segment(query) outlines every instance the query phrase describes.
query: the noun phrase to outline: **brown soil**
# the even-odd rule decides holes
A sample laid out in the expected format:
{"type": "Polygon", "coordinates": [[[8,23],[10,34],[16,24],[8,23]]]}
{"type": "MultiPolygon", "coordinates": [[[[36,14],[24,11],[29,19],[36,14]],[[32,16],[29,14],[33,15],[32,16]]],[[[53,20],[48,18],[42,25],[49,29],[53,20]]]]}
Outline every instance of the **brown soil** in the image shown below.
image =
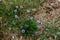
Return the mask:
{"type": "MultiPolygon", "coordinates": [[[[54,21],[56,21],[60,19],[60,2],[57,0],[49,0],[49,1],[43,4],[43,7],[39,7],[39,10],[36,14],[38,15],[35,15],[35,18],[41,20],[42,22],[42,24],[49,24],[53,22],[54,21]]],[[[59,25],[60,27],[60,22],[59,25]]]]}

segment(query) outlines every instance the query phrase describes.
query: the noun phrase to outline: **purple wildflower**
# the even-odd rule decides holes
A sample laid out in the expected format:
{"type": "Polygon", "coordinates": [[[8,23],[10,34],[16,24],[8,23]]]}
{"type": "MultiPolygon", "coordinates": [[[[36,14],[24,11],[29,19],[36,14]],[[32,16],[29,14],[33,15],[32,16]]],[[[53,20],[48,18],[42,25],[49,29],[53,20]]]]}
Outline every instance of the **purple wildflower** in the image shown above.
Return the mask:
{"type": "Polygon", "coordinates": [[[41,24],[41,20],[37,20],[37,23],[40,24],[41,24]]]}
{"type": "Polygon", "coordinates": [[[30,13],[30,10],[28,9],[25,11],[28,13],[30,13]]]}
{"type": "Polygon", "coordinates": [[[1,0],[0,0],[1,3],[3,1],[1,0]]]}
{"type": "Polygon", "coordinates": [[[42,29],[43,27],[39,25],[38,26],[37,25],[38,29],[42,29]]]}
{"type": "Polygon", "coordinates": [[[30,19],[33,20],[35,18],[31,16],[30,19]]]}
{"type": "Polygon", "coordinates": [[[35,35],[38,35],[39,33],[40,32],[35,32],[35,35]]]}
{"type": "Polygon", "coordinates": [[[16,13],[17,11],[15,8],[14,12],[16,13]]]}
{"type": "Polygon", "coordinates": [[[25,33],[25,30],[23,28],[22,33],[25,33]]]}
{"type": "Polygon", "coordinates": [[[19,8],[17,5],[16,8],[19,8]]]}
{"type": "Polygon", "coordinates": [[[24,8],[24,6],[20,6],[20,8],[24,8]]]}
{"type": "Polygon", "coordinates": [[[15,18],[18,18],[18,15],[15,15],[15,18]]]}

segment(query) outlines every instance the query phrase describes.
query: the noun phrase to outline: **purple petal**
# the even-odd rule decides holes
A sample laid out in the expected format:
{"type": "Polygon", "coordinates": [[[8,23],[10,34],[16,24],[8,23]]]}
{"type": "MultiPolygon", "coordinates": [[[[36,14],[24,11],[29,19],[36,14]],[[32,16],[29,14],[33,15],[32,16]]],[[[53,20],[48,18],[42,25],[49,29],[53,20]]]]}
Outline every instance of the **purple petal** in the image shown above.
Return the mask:
{"type": "Polygon", "coordinates": [[[17,5],[16,8],[19,8],[17,5]]]}
{"type": "Polygon", "coordinates": [[[27,13],[31,13],[30,12],[29,8],[28,10],[26,10],[27,13]]]}
{"type": "Polygon", "coordinates": [[[22,33],[25,33],[25,30],[23,28],[22,33]]]}
{"type": "Polygon", "coordinates": [[[30,17],[31,20],[35,19],[33,18],[35,17],[30,17]]]}
{"type": "Polygon", "coordinates": [[[16,8],[14,11],[15,12],[17,12],[16,8]]]}
{"type": "Polygon", "coordinates": [[[0,0],[1,3],[3,1],[1,0],[0,0]]]}
{"type": "Polygon", "coordinates": [[[24,6],[20,6],[20,8],[24,8],[24,6]]]}
{"type": "Polygon", "coordinates": [[[39,33],[40,32],[35,32],[35,35],[38,35],[39,33]]]}
{"type": "Polygon", "coordinates": [[[41,20],[37,20],[37,23],[40,24],[41,24],[41,20]]]}
{"type": "Polygon", "coordinates": [[[18,15],[15,15],[15,18],[18,18],[18,15]]]}

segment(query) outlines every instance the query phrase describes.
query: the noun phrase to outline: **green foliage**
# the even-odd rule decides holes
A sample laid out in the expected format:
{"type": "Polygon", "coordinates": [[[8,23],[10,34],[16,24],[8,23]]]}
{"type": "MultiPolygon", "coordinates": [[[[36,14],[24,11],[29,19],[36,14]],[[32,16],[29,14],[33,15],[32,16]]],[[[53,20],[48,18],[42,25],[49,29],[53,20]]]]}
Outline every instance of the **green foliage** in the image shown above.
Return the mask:
{"type": "Polygon", "coordinates": [[[37,23],[33,20],[32,20],[28,19],[30,20],[25,20],[21,26],[19,27],[20,31],[20,33],[24,36],[29,36],[27,37],[35,35],[35,33],[37,30],[37,23]],[[25,31],[23,34],[22,30],[26,30],[25,31]]]}
{"type": "Polygon", "coordinates": [[[30,16],[33,15],[34,11],[32,11],[32,9],[37,8],[40,6],[40,3],[42,4],[44,2],[44,0],[41,0],[41,1],[40,0],[3,0],[2,2],[0,2],[0,17],[2,17],[2,28],[1,29],[5,28],[6,29],[6,32],[10,33],[11,31],[16,31],[17,30],[19,33],[22,34],[22,35],[27,37],[27,36],[30,37],[30,36],[34,36],[36,31],[37,31],[37,24],[35,20],[30,20],[30,16]],[[27,16],[27,19],[29,19],[29,20],[26,20],[23,17],[26,17],[27,16]],[[25,26],[25,25],[28,25],[28,27],[25,26]],[[24,33],[22,33],[22,30],[24,33]],[[28,15],[28,16],[27,15],[28,15]]]}
{"type": "Polygon", "coordinates": [[[45,25],[44,31],[41,31],[40,34],[40,38],[36,39],[39,40],[49,40],[50,37],[51,39],[52,40],[52,39],[56,40],[60,40],[59,38],[60,36],[60,26],[56,27],[56,23],[57,25],[60,21],[60,20],[56,20],[58,21],[53,21],[53,23],[45,25]]]}

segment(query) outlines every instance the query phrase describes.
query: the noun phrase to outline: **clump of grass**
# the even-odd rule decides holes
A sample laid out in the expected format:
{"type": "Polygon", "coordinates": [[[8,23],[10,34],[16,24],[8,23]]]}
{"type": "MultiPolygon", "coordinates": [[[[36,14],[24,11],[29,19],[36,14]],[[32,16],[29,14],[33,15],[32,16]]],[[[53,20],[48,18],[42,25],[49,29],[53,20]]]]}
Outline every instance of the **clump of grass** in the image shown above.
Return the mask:
{"type": "Polygon", "coordinates": [[[45,25],[44,30],[45,31],[41,31],[40,34],[40,38],[36,39],[39,40],[60,40],[59,36],[60,38],[60,26],[56,26],[60,21],[60,20],[56,20],[58,21],[53,21],[53,23],[45,25]]]}

